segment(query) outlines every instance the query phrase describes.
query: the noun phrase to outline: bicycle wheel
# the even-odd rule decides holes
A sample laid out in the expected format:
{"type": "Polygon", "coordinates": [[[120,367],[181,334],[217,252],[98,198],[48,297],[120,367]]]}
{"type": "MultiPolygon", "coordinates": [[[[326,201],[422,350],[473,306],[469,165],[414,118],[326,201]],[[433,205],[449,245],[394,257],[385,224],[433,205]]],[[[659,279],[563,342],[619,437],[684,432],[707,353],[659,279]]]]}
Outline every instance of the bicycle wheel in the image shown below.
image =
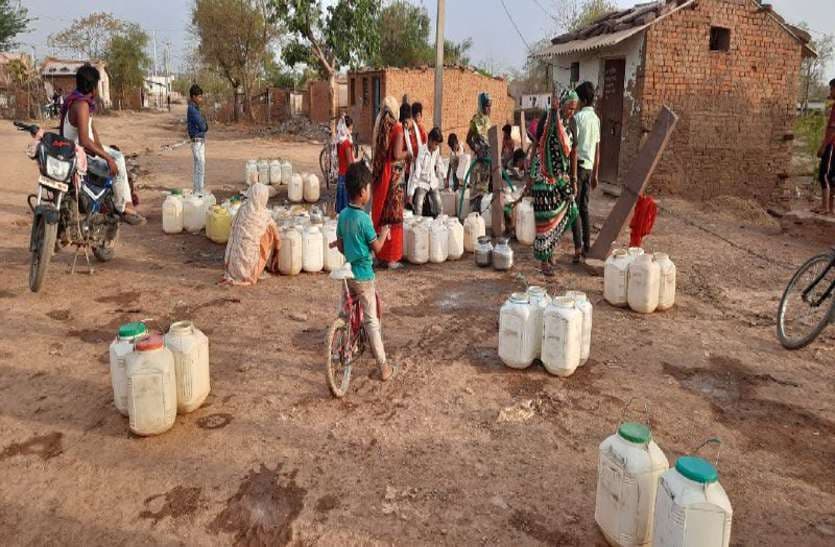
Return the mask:
{"type": "Polygon", "coordinates": [[[833,298],[832,294],[818,306],[811,305],[821,298],[835,281],[835,267],[830,267],[834,257],[830,254],[822,254],[812,258],[800,267],[789,282],[785,290],[778,309],[777,326],[777,336],[783,346],[788,349],[799,349],[811,343],[822,331],[829,322],[833,313],[833,298]],[[804,297],[806,291],[825,271],[826,273],[808,294],[804,297]]]}
{"type": "Polygon", "coordinates": [[[351,374],[351,365],[353,349],[350,340],[350,326],[340,317],[331,326],[328,332],[326,342],[327,359],[326,374],[329,388],[334,397],[341,398],[345,396],[348,391],[351,374]]]}

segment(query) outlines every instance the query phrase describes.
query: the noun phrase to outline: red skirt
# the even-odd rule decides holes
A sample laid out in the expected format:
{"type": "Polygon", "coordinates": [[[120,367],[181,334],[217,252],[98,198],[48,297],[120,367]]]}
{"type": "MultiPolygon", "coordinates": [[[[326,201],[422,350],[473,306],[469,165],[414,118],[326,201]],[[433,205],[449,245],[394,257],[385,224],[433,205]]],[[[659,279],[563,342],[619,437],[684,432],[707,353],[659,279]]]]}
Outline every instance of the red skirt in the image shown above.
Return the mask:
{"type": "MultiPolygon", "coordinates": [[[[392,176],[392,162],[386,162],[381,176],[381,180],[374,186],[372,200],[372,220],[376,231],[379,234],[381,227],[380,220],[391,182],[392,176]]],[[[397,262],[401,260],[403,255],[403,224],[391,225],[390,238],[376,256],[378,260],[386,262],[397,262]]]]}

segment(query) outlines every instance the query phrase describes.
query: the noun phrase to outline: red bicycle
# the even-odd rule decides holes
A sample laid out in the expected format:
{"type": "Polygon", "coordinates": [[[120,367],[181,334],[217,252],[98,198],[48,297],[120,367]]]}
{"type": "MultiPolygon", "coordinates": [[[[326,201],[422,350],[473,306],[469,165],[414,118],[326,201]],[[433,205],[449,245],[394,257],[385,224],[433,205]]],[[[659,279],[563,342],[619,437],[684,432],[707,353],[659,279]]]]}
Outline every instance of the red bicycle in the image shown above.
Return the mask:
{"type": "MultiPolygon", "coordinates": [[[[363,322],[364,312],[359,300],[351,294],[347,281],[354,278],[350,268],[344,267],[330,273],[331,279],[342,281],[342,298],[343,302],[339,317],[335,320],[329,329],[326,341],[327,360],[326,373],[329,388],[334,397],[341,398],[347,394],[350,382],[353,363],[362,356],[368,344],[368,339],[363,322]]],[[[382,305],[378,292],[376,298],[378,316],[382,319],[382,305]]]]}

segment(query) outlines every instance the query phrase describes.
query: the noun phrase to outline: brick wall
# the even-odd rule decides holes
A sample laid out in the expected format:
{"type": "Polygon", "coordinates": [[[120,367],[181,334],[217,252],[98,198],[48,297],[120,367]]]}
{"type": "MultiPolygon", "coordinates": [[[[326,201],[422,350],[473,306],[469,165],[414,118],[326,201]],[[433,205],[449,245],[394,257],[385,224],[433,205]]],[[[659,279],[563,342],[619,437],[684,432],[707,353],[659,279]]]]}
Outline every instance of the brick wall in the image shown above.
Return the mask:
{"type": "Polygon", "coordinates": [[[643,67],[639,72],[636,84],[640,91],[640,131],[631,130],[625,140],[621,157],[633,157],[643,137],[652,126],[662,105],[669,105],[681,118],[651,183],[651,191],[676,193],[692,199],[709,199],[722,194],[751,197],[763,202],[782,198],[784,191],[783,184],[791,162],[791,136],[796,107],[798,74],[802,55],[801,45],[765,12],[759,12],[750,0],[700,0],[693,9],[684,9],[659,22],[647,31],[643,67]],[[728,52],[709,51],[711,25],[731,30],[730,48],[728,52]]]}
{"type": "MultiPolygon", "coordinates": [[[[434,68],[402,69],[390,68],[383,71],[369,71],[349,74],[349,99],[354,97],[354,103],[349,106],[349,112],[355,121],[355,130],[359,132],[361,142],[369,143],[373,128],[373,77],[381,77],[382,97],[390,95],[400,100],[407,94],[411,102],[421,102],[424,109],[424,123],[428,131],[433,126],[434,98],[434,68]],[[363,79],[367,80],[367,98],[363,96],[363,79]],[[350,91],[353,84],[354,94],[350,91]]],[[[458,134],[459,140],[463,141],[476,107],[478,92],[485,91],[490,92],[493,102],[491,120],[498,126],[513,120],[515,101],[508,94],[508,84],[504,79],[487,77],[465,68],[449,67],[444,69],[443,128],[444,138],[451,132],[458,134]]]]}
{"type": "Polygon", "coordinates": [[[329,83],[325,80],[318,80],[309,82],[308,87],[308,115],[311,120],[316,123],[327,123],[330,118],[330,108],[329,83]]]}

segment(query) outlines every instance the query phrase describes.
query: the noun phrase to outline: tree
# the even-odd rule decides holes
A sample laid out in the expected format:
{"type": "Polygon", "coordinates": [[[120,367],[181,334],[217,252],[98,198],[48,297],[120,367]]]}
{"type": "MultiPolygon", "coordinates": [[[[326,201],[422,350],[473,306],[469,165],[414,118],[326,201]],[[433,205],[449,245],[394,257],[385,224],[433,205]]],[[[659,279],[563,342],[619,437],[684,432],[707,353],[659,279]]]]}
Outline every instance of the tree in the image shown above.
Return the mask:
{"type": "Polygon", "coordinates": [[[49,36],[47,42],[50,47],[56,48],[80,55],[91,61],[103,59],[113,35],[126,31],[126,23],[105,12],[96,12],[82,18],[75,19],[69,27],[55,34],[49,36]]]}
{"type": "Polygon", "coordinates": [[[598,19],[607,14],[617,10],[616,4],[611,0],[560,0],[556,5],[555,16],[554,18],[561,30],[565,32],[573,32],[589,25],[598,19]]]}
{"type": "Polygon", "coordinates": [[[111,85],[119,96],[124,98],[127,93],[144,86],[145,74],[151,62],[145,50],[149,41],[148,35],[136,24],[127,24],[121,32],[112,36],[105,55],[111,80],[111,85]]]}
{"type": "Polygon", "coordinates": [[[232,87],[236,102],[234,115],[236,120],[238,115],[237,98],[238,88],[243,92],[245,113],[250,120],[254,120],[251,94],[259,73],[269,52],[269,46],[277,35],[277,28],[268,21],[265,3],[261,0],[196,0],[192,12],[193,31],[199,41],[199,56],[210,66],[216,68],[232,87]]]}
{"type": "Polygon", "coordinates": [[[28,10],[17,2],[17,5],[12,5],[12,0],[0,0],[0,51],[6,51],[18,45],[14,40],[17,35],[27,31],[29,24],[31,20],[28,16],[28,10]]]}
{"type": "MultiPolygon", "coordinates": [[[[457,43],[450,40],[445,40],[444,51],[444,64],[449,65],[469,66],[471,63],[469,52],[472,48],[473,42],[471,38],[467,38],[460,42],[457,43]]],[[[434,56],[432,65],[434,65],[434,56]]]]}
{"type": "Polygon", "coordinates": [[[331,119],[336,117],[336,73],[345,66],[356,66],[374,59],[380,47],[380,31],[377,23],[380,12],[380,0],[332,0],[324,10],[320,0],[269,0],[271,18],[274,22],[283,24],[287,31],[288,42],[282,50],[283,60],[292,67],[301,64],[315,67],[321,76],[329,81],[331,119]]]}
{"type": "Polygon", "coordinates": [[[435,52],[433,47],[428,42],[431,30],[431,20],[425,7],[409,3],[403,0],[398,0],[384,7],[380,16],[380,49],[378,57],[374,60],[374,64],[378,66],[409,67],[433,64],[435,52]]]}
{"type": "MultiPolygon", "coordinates": [[[[435,66],[435,45],[432,36],[431,20],[425,7],[412,4],[403,0],[397,0],[383,8],[380,18],[381,45],[379,55],[374,61],[375,66],[387,66],[404,67],[430,65],[435,66]]],[[[472,40],[468,38],[459,43],[446,39],[444,43],[444,64],[453,65],[470,65],[468,53],[472,46],[472,40]]]]}
{"type": "MultiPolygon", "coordinates": [[[[809,47],[817,52],[817,57],[803,58],[799,75],[800,80],[799,93],[801,108],[806,111],[810,99],[823,98],[828,95],[829,87],[825,75],[826,68],[835,55],[835,36],[829,34],[821,36],[819,39],[810,41],[809,47]]],[[[803,21],[797,26],[808,32],[809,26],[803,21]]]]}

